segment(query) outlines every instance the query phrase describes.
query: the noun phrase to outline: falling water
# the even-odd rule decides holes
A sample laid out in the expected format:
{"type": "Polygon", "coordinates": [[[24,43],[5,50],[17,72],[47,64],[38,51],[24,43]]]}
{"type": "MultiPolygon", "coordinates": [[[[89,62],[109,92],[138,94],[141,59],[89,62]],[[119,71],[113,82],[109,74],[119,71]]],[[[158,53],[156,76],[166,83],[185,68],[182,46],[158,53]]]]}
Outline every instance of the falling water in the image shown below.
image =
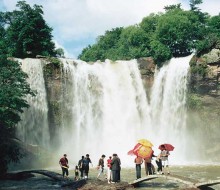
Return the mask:
{"type": "Polygon", "coordinates": [[[157,71],[155,75],[154,84],[152,88],[151,97],[150,107],[151,109],[152,129],[151,129],[154,133],[154,140],[156,147],[161,143],[170,143],[175,146],[175,150],[171,154],[175,159],[175,163],[179,163],[183,164],[186,160],[186,156],[187,136],[187,129],[186,122],[187,114],[186,105],[187,83],[187,79],[189,67],[189,62],[192,56],[189,56],[184,58],[175,58],[171,59],[169,63],[165,64],[161,69],[157,71]]]}
{"type": "Polygon", "coordinates": [[[21,116],[21,121],[18,125],[17,130],[17,134],[18,138],[27,143],[35,145],[40,145],[44,147],[48,147],[49,143],[50,135],[49,137],[48,116],[48,112],[47,99],[44,80],[43,75],[43,69],[41,61],[38,59],[26,59],[22,60],[17,60],[23,64],[21,66],[23,71],[27,73],[29,77],[28,78],[27,80],[30,85],[31,89],[36,91],[36,95],[35,97],[27,96],[27,102],[28,102],[30,106],[28,109],[24,109],[24,113],[21,116]]]}
{"type": "Polygon", "coordinates": [[[64,104],[62,112],[71,115],[68,120],[63,120],[62,133],[63,145],[62,150],[69,153],[69,155],[78,155],[77,160],[84,154],[89,153],[98,159],[101,154],[111,155],[112,153],[117,152],[122,158],[126,159],[126,153],[133,147],[137,140],[137,138],[144,137],[143,133],[146,133],[146,123],[150,122],[149,115],[149,108],[139,71],[135,60],[129,61],[120,61],[113,63],[107,60],[106,62],[102,63],[97,62],[93,66],[81,61],[75,66],[73,64],[64,62],[65,78],[69,80],[65,82],[70,87],[65,92],[63,103],[64,104]]]}
{"type": "MultiPolygon", "coordinates": [[[[62,59],[63,63],[63,77],[61,102],[61,116],[62,120],[57,141],[60,142],[60,147],[57,147],[57,152],[61,155],[66,152],[72,163],[76,163],[82,155],[89,153],[94,163],[99,159],[100,155],[105,154],[108,156],[117,153],[121,159],[123,166],[133,166],[133,157],[127,155],[127,152],[132,149],[139,138],[148,138],[154,145],[155,154],[159,153],[158,145],[162,143],[170,143],[175,146],[175,150],[171,154],[171,161],[178,163],[182,163],[185,158],[185,147],[187,146],[186,123],[187,114],[186,109],[187,77],[189,66],[189,61],[191,56],[183,58],[175,58],[156,71],[153,87],[150,89],[144,89],[137,61],[136,60],[112,62],[108,60],[104,62],[97,62],[91,65],[79,60],[73,62],[73,60],[62,59]],[[147,98],[146,91],[151,95],[147,98]]],[[[23,122],[19,124],[19,137],[27,142],[34,144],[48,144],[49,140],[47,117],[48,110],[42,68],[40,61],[25,59],[22,65],[23,70],[29,74],[29,82],[32,88],[38,91],[37,97],[29,97],[28,101],[32,105],[23,115],[23,122]]]]}
{"type": "Polygon", "coordinates": [[[68,88],[65,88],[65,93],[63,101],[63,113],[69,113],[69,120],[64,119],[62,128],[63,130],[61,137],[63,141],[62,151],[67,152],[73,157],[78,156],[79,159],[82,154],[90,153],[96,160],[102,154],[110,155],[115,152],[119,154],[125,165],[132,165],[133,163],[127,153],[136,144],[138,139],[142,138],[146,138],[152,141],[155,145],[155,153],[158,151],[157,146],[161,143],[171,143],[176,146],[177,160],[181,159],[184,146],[182,139],[185,134],[186,110],[185,106],[186,102],[187,78],[190,57],[184,58],[173,59],[157,72],[151,94],[150,99],[147,101],[146,92],[143,86],[140,74],[136,60],[111,62],[107,59],[105,63],[96,62],[93,66],[79,60],[77,65],[64,62],[65,75],[67,80],[64,85],[68,84],[68,88]]]}

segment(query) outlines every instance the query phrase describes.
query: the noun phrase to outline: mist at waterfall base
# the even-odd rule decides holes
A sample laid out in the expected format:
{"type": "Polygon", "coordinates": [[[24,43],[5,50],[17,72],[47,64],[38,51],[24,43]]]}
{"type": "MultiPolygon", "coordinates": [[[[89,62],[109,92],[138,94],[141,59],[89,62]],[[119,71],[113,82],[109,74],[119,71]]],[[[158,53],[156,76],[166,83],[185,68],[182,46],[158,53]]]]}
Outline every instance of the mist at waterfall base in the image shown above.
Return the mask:
{"type": "Polygon", "coordinates": [[[154,144],[153,148],[155,156],[160,153],[158,146],[163,143],[169,143],[176,147],[171,153],[169,160],[170,164],[180,165],[196,163],[202,163],[206,160],[202,154],[201,139],[198,135],[196,140],[189,132],[189,128],[193,126],[187,126],[187,111],[186,104],[187,86],[190,56],[182,58],[173,58],[161,68],[156,71],[154,79],[153,87],[145,89],[141,77],[136,60],[111,62],[109,59],[104,62],[97,62],[92,65],[79,60],[74,60],[62,59],[63,65],[62,76],[65,80],[62,84],[62,95],[59,102],[62,102],[61,115],[62,120],[56,140],[60,146],[55,148],[49,143],[50,139],[48,123],[46,120],[48,111],[46,91],[44,86],[44,78],[42,74],[42,63],[36,60],[22,61],[22,65],[29,65],[25,71],[28,73],[31,87],[35,89],[38,93],[36,97],[27,99],[31,106],[23,115],[23,120],[18,127],[18,137],[26,143],[39,145],[53,152],[55,163],[57,166],[59,158],[65,153],[68,155],[70,165],[76,165],[83,154],[89,154],[94,166],[98,163],[98,160],[104,153],[107,157],[116,152],[121,159],[122,167],[129,167],[134,165],[134,156],[127,155],[127,152],[132,149],[136,144],[138,139],[148,139],[154,144]]]}

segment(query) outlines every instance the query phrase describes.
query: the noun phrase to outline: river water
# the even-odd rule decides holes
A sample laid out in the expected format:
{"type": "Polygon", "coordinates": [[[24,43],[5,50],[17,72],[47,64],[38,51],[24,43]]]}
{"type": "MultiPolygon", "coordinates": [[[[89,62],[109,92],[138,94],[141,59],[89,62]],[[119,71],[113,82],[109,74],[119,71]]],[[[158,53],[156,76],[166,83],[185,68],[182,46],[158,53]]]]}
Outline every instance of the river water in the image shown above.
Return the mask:
{"type": "MultiPolygon", "coordinates": [[[[197,180],[200,182],[205,182],[211,180],[220,180],[220,165],[194,165],[192,166],[171,166],[170,168],[171,174],[173,174],[197,180]]],[[[38,189],[42,190],[61,189],[72,189],[70,188],[61,188],[57,182],[47,177],[40,175],[35,175],[35,177],[26,180],[18,181],[0,181],[0,189],[3,190],[13,190],[11,189],[21,190],[38,189]]],[[[159,178],[150,181],[141,183],[139,187],[134,189],[149,190],[158,189],[162,190],[169,189],[186,189],[186,185],[182,183],[178,183],[171,180],[168,180],[164,178],[159,178]]],[[[121,175],[121,181],[126,182],[130,182],[135,180],[135,168],[122,168],[121,175]]],[[[88,183],[95,184],[98,171],[94,168],[91,168],[90,170],[88,183]]],[[[100,190],[104,189],[108,190],[108,187],[112,187],[114,184],[109,185],[103,176],[101,179],[106,186],[97,186],[99,185],[90,186],[90,189],[95,189],[100,190]]],[[[211,187],[215,190],[220,190],[220,184],[211,187]]],[[[70,169],[70,178],[74,178],[74,171],[70,169]]],[[[142,169],[142,177],[145,176],[143,167],[142,169]]],[[[53,170],[57,172],[62,172],[59,170],[53,170]]],[[[89,188],[84,188],[87,189],[89,188]]]]}

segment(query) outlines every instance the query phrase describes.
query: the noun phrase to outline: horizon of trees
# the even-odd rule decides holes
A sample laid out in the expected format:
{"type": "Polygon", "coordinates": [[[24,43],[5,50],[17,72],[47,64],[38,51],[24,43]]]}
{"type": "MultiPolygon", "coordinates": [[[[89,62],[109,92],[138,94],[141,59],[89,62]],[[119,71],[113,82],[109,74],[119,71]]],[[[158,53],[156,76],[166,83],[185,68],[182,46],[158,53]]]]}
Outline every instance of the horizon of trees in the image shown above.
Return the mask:
{"type": "Polygon", "coordinates": [[[197,6],[202,3],[202,0],[189,0],[190,10],[184,10],[181,8],[181,4],[173,5],[164,7],[166,13],[153,13],[142,19],[141,23],[131,26],[114,28],[105,32],[105,34],[98,37],[95,44],[86,46],[82,51],[78,58],[85,61],[95,61],[99,60],[104,61],[105,59],[118,60],[126,60],[143,57],[147,57],[151,56],[156,62],[159,65],[173,57],[180,57],[190,55],[194,50],[199,55],[211,49],[220,39],[220,14],[212,17],[207,13],[203,13],[197,6]]]}

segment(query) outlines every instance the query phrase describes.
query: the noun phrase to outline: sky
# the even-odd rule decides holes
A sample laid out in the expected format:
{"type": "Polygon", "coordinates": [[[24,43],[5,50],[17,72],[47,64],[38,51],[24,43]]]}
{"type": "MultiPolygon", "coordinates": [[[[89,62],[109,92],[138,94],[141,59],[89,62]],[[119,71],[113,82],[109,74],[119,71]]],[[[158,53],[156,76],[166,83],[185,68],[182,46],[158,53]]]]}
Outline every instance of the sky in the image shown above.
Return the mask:
{"type": "MultiPolygon", "coordinates": [[[[84,48],[95,43],[98,36],[104,35],[105,31],[118,27],[125,27],[140,23],[142,19],[152,13],[164,12],[164,6],[181,3],[183,9],[188,10],[189,8],[189,0],[117,0],[26,0],[26,2],[32,6],[35,4],[43,6],[44,18],[49,26],[53,28],[53,39],[57,48],[63,48],[65,52],[65,57],[76,59],[83,49],[84,48]]],[[[220,0],[203,0],[203,3],[198,7],[204,12],[208,13],[212,16],[220,14],[220,0]]],[[[16,9],[17,0],[0,0],[0,11],[12,11],[16,9]]]]}

